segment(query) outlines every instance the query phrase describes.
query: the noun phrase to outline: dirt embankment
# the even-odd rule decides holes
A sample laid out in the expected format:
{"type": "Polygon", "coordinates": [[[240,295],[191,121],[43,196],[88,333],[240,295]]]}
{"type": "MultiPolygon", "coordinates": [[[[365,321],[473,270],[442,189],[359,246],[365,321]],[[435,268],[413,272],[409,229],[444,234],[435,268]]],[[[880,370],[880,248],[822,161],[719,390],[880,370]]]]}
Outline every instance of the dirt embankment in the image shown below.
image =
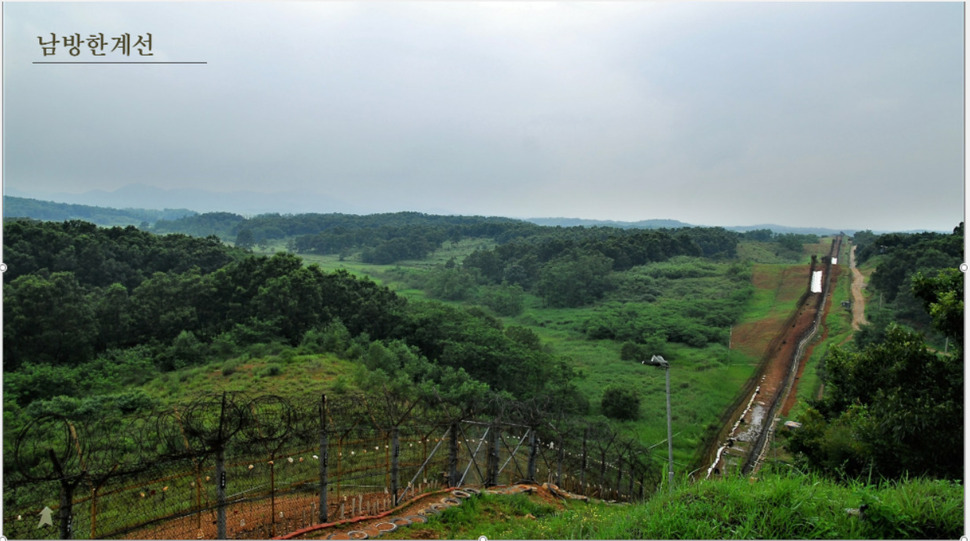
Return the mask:
{"type": "MultiPolygon", "coordinates": [[[[841,245],[841,237],[833,241],[828,258],[824,259],[824,286],[821,293],[811,293],[808,288],[809,279],[817,268],[814,260],[809,273],[800,278],[804,292],[798,301],[794,312],[789,315],[782,328],[775,331],[774,321],[768,326],[775,332],[762,357],[756,375],[742,390],[738,398],[722,418],[722,429],[713,445],[708,446],[704,463],[707,468],[698,475],[702,478],[733,470],[739,466],[744,470],[757,467],[761,451],[772,430],[775,415],[787,412],[794,403],[797,385],[804,367],[804,361],[810,354],[811,335],[820,329],[824,331],[824,325],[815,326],[816,322],[822,322],[830,304],[830,285],[834,283],[841,271],[837,266],[829,264],[829,258],[836,256],[841,245]]],[[[760,341],[767,340],[771,334],[758,333],[760,341]]]]}
{"type": "Polygon", "coordinates": [[[725,412],[720,421],[722,428],[715,439],[708,444],[698,476],[702,478],[731,470],[743,464],[750,450],[766,423],[765,414],[778,395],[783,392],[792,357],[798,345],[798,339],[812,326],[818,294],[809,294],[808,289],[813,267],[799,265],[791,267],[780,274],[769,276],[752,276],[756,286],[762,289],[776,289],[776,302],[795,302],[796,308],[785,318],[771,318],[737,326],[734,331],[733,347],[760,356],[759,366],[754,377],[741,389],[737,399],[725,412]]]}
{"type": "MultiPolygon", "coordinates": [[[[797,401],[797,390],[807,361],[811,356],[814,349],[814,345],[810,344],[806,348],[797,368],[797,373],[792,387],[781,410],[782,416],[786,416],[797,401]]],[[[822,319],[823,323],[827,317],[831,307],[832,296],[828,295],[824,302],[822,319]]],[[[831,279],[834,284],[837,281],[841,273],[841,268],[834,266],[833,265],[831,279]]],[[[820,330],[820,341],[824,341],[827,336],[828,331],[827,326],[822,323],[820,330]]]]}

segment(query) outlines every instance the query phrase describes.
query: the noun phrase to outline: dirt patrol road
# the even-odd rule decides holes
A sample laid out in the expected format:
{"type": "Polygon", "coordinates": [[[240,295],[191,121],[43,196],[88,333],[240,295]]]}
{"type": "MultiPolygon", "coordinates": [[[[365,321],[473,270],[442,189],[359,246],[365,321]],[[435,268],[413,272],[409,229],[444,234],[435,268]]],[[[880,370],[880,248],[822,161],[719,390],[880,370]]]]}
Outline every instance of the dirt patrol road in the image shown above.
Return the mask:
{"type": "Polygon", "coordinates": [[[865,307],[865,298],[863,292],[863,288],[865,288],[865,279],[863,275],[856,266],[855,257],[856,246],[852,245],[850,252],[850,267],[852,275],[851,285],[852,303],[852,329],[858,331],[861,325],[867,324],[864,311],[865,307]]]}

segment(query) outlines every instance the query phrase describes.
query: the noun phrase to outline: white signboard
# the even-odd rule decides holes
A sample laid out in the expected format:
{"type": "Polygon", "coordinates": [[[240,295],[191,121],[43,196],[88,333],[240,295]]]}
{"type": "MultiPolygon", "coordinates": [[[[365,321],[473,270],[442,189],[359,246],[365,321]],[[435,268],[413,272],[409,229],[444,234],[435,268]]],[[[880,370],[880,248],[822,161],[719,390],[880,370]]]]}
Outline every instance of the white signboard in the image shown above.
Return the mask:
{"type": "Polygon", "coordinates": [[[813,271],[811,282],[811,289],[810,289],[812,293],[822,293],[822,271],[818,271],[813,271]]]}

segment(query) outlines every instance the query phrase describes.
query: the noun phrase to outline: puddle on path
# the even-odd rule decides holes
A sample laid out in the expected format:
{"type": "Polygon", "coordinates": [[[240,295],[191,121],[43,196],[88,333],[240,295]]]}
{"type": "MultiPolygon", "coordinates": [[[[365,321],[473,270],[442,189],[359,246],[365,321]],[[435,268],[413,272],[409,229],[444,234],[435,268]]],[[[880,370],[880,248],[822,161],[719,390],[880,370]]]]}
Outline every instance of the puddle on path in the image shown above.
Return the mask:
{"type": "Polygon", "coordinates": [[[762,403],[757,403],[752,406],[749,417],[746,422],[744,430],[735,437],[736,441],[748,442],[752,442],[756,440],[762,430],[765,414],[765,407],[762,403]]]}

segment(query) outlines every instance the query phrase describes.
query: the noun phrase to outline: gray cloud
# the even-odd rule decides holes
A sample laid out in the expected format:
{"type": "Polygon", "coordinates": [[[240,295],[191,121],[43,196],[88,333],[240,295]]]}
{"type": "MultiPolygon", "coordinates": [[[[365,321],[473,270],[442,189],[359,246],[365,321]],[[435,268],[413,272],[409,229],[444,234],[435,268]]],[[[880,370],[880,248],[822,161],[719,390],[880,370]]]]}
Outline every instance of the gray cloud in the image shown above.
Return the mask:
{"type": "Polygon", "coordinates": [[[4,183],[8,188],[43,193],[117,189],[128,184],[274,192],[307,191],[371,211],[406,210],[518,216],[569,216],[625,220],[673,218],[693,223],[729,225],[760,223],[882,229],[950,229],[963,218],[963,14],[961,4],[792,3],[501,2],[158,3],[4,4],[4,183]],[[153,32],[155,60],[209,62],[203,66],[42,66],[37,34],[153,32]]]}

